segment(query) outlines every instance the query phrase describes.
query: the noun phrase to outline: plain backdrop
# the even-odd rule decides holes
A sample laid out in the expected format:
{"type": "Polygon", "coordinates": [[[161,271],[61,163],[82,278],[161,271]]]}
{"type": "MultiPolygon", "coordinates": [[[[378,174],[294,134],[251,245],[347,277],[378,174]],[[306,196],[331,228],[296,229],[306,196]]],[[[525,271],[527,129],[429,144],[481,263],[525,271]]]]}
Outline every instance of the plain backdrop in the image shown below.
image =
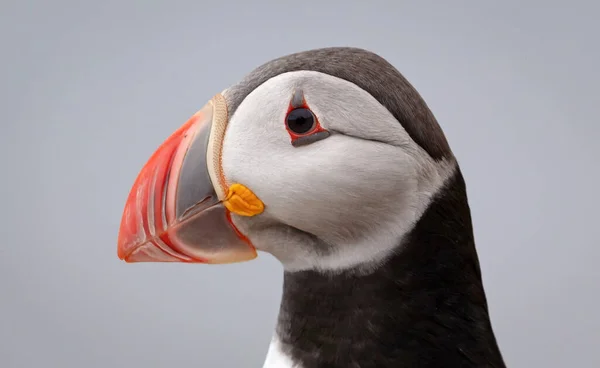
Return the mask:
{"type": "Polygon", "coordinates": [[[0,367],[5,368],[28,367],[261,367],[275,323],[281,294],[282,266],[265,253],[253,262],[223,266],[168,264],[125,264],[116,257],[116,239],[124,202],[137,173],[156,147],[212,96],[232,84],[261,63],[285,54],[324,46],[356,46],[375,51],[395,65],[420,91],[443,127],[465,175],[492,320],[505,360],[510,367],[600,367],[599,266],[599,124],[600,6],[593,1],[436,1],[125,1],[51,1],[3,0],[0,5],[0,171],[0,367]]]}

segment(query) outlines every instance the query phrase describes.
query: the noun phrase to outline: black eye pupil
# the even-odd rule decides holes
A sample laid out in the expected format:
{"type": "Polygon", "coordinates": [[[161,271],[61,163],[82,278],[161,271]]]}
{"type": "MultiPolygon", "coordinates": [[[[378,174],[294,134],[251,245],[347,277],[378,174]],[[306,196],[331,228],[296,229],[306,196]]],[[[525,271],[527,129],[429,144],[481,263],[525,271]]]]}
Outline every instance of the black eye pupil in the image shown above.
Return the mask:
{"type": "Polygon", "coordinates": [[[293,132],[297,134],[304,134],[310,131],[314,126],[315,122],[315,118],[313,114],[309,109],[303,108],[299,108],[291,111],[288,115],[286,123],[289,129],[293,132]]]}

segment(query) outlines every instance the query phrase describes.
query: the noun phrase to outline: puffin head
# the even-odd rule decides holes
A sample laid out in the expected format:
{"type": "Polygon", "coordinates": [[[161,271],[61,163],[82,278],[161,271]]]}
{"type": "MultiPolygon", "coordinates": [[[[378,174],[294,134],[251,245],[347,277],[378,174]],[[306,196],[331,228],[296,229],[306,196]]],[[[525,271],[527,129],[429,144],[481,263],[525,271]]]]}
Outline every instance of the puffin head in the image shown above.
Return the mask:
{"type": "Polygon", "coordinates": [[[392,65],[374,53],[357,48],[325,48],[288,55],[271,61],[257,68],[237,84],[216,95],[160,146],[142,169],[132,188],[125,207],[118,240],[118,256],[128,262],[232,263],[254,259],[258,250],[270,253],[281,261],[286,271],[313,270],[325,272],[359,268],[372,269],[401,248],[403,237],[411,230],[436,194],[456,169],[456,162],[442,131],[420,95],[392,65]]]}

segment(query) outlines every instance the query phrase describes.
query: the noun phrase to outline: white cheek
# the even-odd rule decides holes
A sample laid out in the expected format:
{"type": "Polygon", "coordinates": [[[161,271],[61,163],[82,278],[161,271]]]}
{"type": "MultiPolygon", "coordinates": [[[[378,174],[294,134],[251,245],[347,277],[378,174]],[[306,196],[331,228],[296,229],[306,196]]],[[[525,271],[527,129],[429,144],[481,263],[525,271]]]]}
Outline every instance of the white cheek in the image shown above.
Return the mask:
{"type": "Polygon", "coordinates": [[[224,138],[222,156],[223,172],[228,184],[240,183],[251,189],[265,204],[265,212],[253,219],[234,217],[234,222],[254,242],[275,255],[288,270],[309,268],[338,269],[350,267],[365,262],[376,262],[394,249],[424,211],[431,197],[443,184],[453,171],[454,162],[437,164],[413,142],[401,126],[386,109],[356,86],[332,77],[312,72],[296,72],[283,74],[264,83],[247,96],[231,118],[224,138]],[[304,91],[307,102],[320,119],[321,125],[333,133],[329,138],[302,147],[292,147],[284,119],[294,90],[299,87],[304,91]],[[334,247],[334,253],[325,256],[314,249],[304,235],[286,231],[282,224],[316,236],[319,240],[334,247]],[[341,97],[346,103],[339,106],[341,97]]]}
{"type": "Polygon", "coordinates": [[[270,212],[274,217],[287,224],[316,235],[329,243],[337,243],[350,236],[357,236],[371,225],[374,218],[380,218],[382,213],[388,212],[395,207],[401,208],[411,204],[400,202],[406,198],[394,194],[416,191],[415,170],[404,157],[401,150],[391,146],[359,140],[339,135],[334,135],[328,139],[288,155],[279,157],[279,167],[284,167],[269,180],[269,188],[278,188],[265,193],[265,200],[272,205],[270,212]]]}
{"type": "Polygon", "coordinates": [[[239,182],[250,188],[266,205],[265,213],[281,222],[318,236],[329,242],[336,242],[365,230],[380,211],[389,212],[388,206],[411,208],[413,204],[405,201],[409,198],[393,194],[414,192],[416,186],[414,162],[403,150],[392,145],[351,137],[336,133],[344,128],[355,135],[376,138],[383,131],[388,130],[387,138],[403,139],[402,130],[387,110],[365,92],[354,85],[319,73],[301,72],[284,74],[266,82],[249,94],[239,106],[228,126],[223,146],[222,161],[224,174],[229,183],[239,182]],[[324,129],[336,129],[330,138],[306,146],[292,147],[284,121],[291,96],[298,86],[302,89],[311,108],[316,111],[324,129]],[[375,137],[359,130],[351,130],[352,126],[362,126],[379,126],[383,128],[373,130],[375,137]],[[336,96],[346,102],[346,109],[334,106],[336,96]],[[347,120],[351,118],[355,119],[351,125],[347,120]]]}

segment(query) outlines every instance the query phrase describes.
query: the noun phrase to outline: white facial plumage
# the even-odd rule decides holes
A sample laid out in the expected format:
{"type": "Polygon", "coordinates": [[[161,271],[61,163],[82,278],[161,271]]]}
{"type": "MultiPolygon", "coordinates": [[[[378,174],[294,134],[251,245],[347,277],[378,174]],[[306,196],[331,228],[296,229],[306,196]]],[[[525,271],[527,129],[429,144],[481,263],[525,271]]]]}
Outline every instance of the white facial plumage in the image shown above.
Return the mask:
{"type": "MultiPolygon", "coordinates": [[[[252,242],[258,249],[273,254],[289,272],[310,269],[331,272],[352,268],[368,270],[383,260],[401,245],[403,236],[411,229],[427,207],[432,197],[456,169],[455,158],[435,161],[414,141],[390,112],[371,95],[351,82],[323,73],[311,71],[294,71],[275,76],[256,88],[244,99],[230,118],[223,143],[222,158],[223,173],[228,183],[241,183],[251,189],[265,204],[265,212],[255,217],[232,216],[233,222],[252,242]],[[318,119],[322,127],[332,133],[329,137],[304,146],[294,147],[285,125],[289,104],[296,91],[301,91],[308,106],[318,119]]],[[[227,89],[222,94],[227,98],[227,89]]]]}

